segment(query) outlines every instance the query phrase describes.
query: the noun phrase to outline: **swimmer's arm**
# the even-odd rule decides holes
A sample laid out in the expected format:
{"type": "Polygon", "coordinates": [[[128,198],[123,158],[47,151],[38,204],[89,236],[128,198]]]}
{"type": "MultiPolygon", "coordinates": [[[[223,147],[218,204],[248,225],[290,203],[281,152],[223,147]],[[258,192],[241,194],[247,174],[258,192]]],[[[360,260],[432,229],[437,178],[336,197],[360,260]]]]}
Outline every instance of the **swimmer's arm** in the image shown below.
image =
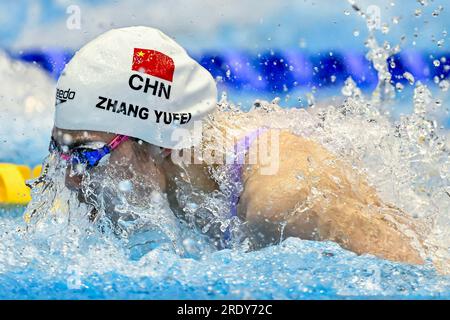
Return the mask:
{"type": "Polygon", "coordinates": [[[282,229],[285,237],[294,236],[310,240],[333,240],[342,246],[359,254],[368,253],[392,260],[414,263],[421,263],[422,259],[409,238],[405,236],[389,218],[390,213],[383,209],[385,207],[378,198],[375,191],[361,178],[318,144],[283,131],[280,135],[280,150],[279,169],[276,175],[262,175],[259,170],[261,165],[247,166],[245,174],[245,183],[238,209],[241,217],[246,220],[255,241],[262,245],[279,242],[282,229]]]}

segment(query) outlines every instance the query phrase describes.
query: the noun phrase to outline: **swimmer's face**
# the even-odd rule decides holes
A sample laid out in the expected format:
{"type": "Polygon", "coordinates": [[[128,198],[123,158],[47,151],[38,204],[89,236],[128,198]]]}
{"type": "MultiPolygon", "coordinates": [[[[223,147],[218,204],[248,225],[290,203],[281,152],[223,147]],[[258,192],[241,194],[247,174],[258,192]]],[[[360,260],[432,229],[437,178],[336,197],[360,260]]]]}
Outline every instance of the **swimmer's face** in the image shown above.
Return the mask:
{"type": "MultiPolygon", "coordinates": [[[[95,201],[95,197],[98,196],[95,192],[103,181],[108,181],[108,184],[119,184],[125,180],[127,185],[132,185],[132,190],[130,193],[130,197],[138,199],[146,194],[151,190],[165,191],[165,177],[150,151],[149,144],[131,139],[122,143],[99,163],[98,165],[80,172],[72,167],[70,163],[67,164],[65,183],[68,188],[78,193],[78,197],[80,201],[85,202],[89,199],[95,201]],[[86,175],[89,175],[89,181],[92,181],[91,189],[95,191],[87,196],[82,189],[82,185],[83,179],[86,179],[86,175]]],[[[66,130],[53,128],[52,136],[58,147],[68,154],[76,148],[86,148],[97,149],[109,143],[116,135],[102,132],[91,131],[66,130]]],[[[103,199],[108,203],[114,204],[114,193],[108,193],[109,199],[103,199]]]]}

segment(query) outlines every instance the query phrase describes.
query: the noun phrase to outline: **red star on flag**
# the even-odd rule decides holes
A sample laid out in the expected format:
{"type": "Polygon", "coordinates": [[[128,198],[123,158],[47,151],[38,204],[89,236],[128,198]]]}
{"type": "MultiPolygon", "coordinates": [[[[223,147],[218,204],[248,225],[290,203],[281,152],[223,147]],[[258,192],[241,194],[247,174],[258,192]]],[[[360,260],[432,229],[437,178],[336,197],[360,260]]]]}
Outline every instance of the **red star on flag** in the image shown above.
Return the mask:
{"type": "Polygon", "coordinates": [[[140,72],[166,80],[172,82],[175,68],[174,62],[172,58],[158,51],[148,49],[134,48],[133,60],[132,65],[132,70],[140,72]]]}

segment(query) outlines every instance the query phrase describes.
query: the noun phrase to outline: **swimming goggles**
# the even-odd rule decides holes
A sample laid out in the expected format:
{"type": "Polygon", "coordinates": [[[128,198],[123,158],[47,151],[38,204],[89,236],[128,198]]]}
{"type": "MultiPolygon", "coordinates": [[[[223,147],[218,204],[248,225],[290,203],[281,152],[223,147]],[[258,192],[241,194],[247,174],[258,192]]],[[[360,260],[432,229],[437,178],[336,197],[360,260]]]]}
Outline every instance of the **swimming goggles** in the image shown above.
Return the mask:
{"type": "Polygon", "coordinates": [[[73,149],[68,152],[63,152],[58,146],[56,141],[52,136],[49,148],[49,152],[58,151],[62,159],[69,162],[73,165],[86,165],[87,168],[91,168],[97,166],[100,160],[117,148],[122,143],[128,140],[130,137],[123,135],[116,135],[113,140],[109,143],[100,148],[96,149],[89,148],[83,147],[73,149]]]}

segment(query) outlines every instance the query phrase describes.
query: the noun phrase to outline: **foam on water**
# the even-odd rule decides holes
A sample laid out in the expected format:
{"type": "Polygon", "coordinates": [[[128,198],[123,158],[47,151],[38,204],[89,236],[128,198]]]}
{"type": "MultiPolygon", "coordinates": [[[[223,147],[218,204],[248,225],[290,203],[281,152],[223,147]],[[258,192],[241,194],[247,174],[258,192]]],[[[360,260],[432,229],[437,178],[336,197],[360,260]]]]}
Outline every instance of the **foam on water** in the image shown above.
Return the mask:
{"type": "MultiPolygon", "coordinates": [[[[88,205],[79,204],[76,197],[64,187],[61,163],[51,154],[47,159],[51,184],[43,183],[33,189],[33,201],[26,210],[29,215],[35,208],[40,214],[28,217],[29,223],[24,222],[21,209],[2,209],[0,220],[0,285],[3,298],[278,298],[391,297],[449,297],[450,281],[449,277],[437,275],[430,263],[423,266],[412,266],[385,261],[369,255],[358,256],[330,242],[316,242],[290,238],[277,245],[249,253],[243,248],[217,251],[200,235],[172,219],[173,215],[164,203],[164,195],[153,196],[153,201],[163,205],[159,209],[147,202],[147,207],[132,208],[140,219],[149,218],[142,224],[173,225],[162,231],[163,236],[172,240],[134,253],[131,237],[114,234],[107,220],[90,223],[88,205]]],[[[285,128],[320,142],[347,161],[357,170],[364,172],[385,201],[390,201],[413,215],[439,217],[434,227],[434,235],[441,240],[440,251],[448,250],[448,198],[438,196],[448,184],[448,150],[441,145],[439,137],[427,118],[428,93],[423,85],[417,88],[415,113],[397,122],[392,121],[364,99],[350,79],[342,93],[348,98],[342,106],[316,105],[308,111],[301,109],[282,109],[275,103],[257,102],[245,121],[237,124],[244,131],[269,123],[276,128],[285,128]]],[[[243,112],[222,100],[221,108],[228,111],[219,115],[232,117],[243,112]]],[[[129,188],[118,180],[116,192],[127,192],[129,188]]]]}

